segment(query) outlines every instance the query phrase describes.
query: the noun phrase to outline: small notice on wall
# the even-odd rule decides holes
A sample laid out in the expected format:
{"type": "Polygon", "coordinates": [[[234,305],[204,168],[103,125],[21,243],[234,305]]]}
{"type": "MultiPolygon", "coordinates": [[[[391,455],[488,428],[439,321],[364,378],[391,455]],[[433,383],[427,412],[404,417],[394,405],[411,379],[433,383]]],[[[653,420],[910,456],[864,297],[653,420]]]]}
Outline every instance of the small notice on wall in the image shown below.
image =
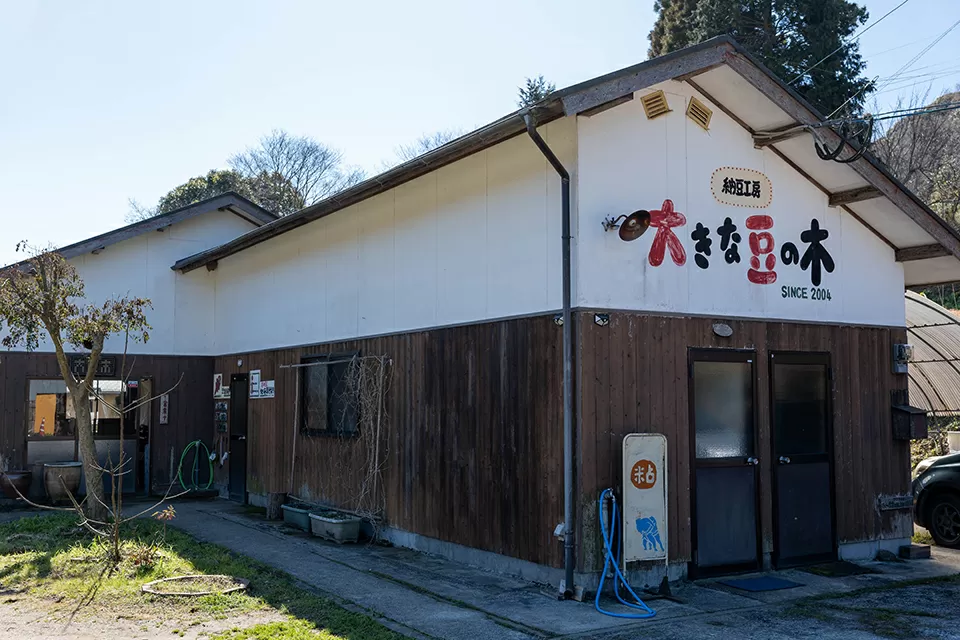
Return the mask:
{"type": "Polygon", "coordinates": [[[159,411],[159,425],[167,425],[169,422],[169,397],[167,393],[160,396],[159,411]]]}
{"type": "Polygon", "coordinates": [[[251,370],[249,376],[249,398],[260,398],[261,378],[261,370],[251,370]]]}
{"type": "Polygon", "coordinates": [[[623,441],[623,562],[644,561],[666,559],[667,555],[666,460],[666,438],[661,434],[628,434],[623,441]]]}
{"type": "Polygon", "coordinates": [[[268,380],[266,381],[262,381],[260,385],[260,391],[259,398],[275,398],[275,380],[268,380]]]}
{"type": "Polygon", "coordinates": [[[712,193],[718,202],[729,205],[752,208],[766,208],[771,204],[773,195],[772,184],[768,177],[761,172],[751,169],[732,167],[722,167],[715,170],[712,175],[710,184],[712,193]]]}
{"type": "Polygon", "coordinates": [[[223,376],[219,373],[215,373],[213,381],[213,398],[221,398],[223,393],[223,376]]]}

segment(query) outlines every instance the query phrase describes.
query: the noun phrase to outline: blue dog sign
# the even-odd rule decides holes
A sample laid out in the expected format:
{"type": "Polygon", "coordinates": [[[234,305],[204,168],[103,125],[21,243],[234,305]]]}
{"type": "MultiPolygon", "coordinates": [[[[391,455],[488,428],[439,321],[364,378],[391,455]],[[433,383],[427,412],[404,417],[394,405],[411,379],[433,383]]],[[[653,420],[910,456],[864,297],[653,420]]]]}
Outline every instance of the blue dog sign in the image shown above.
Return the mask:
{"type": "Polygon", "coordinates": [[[667,491],[666,438],[661,434],[630,434],[623,439],[623,562],[662,560],[667,558],[667,514],[666,503],[667,491]]]}

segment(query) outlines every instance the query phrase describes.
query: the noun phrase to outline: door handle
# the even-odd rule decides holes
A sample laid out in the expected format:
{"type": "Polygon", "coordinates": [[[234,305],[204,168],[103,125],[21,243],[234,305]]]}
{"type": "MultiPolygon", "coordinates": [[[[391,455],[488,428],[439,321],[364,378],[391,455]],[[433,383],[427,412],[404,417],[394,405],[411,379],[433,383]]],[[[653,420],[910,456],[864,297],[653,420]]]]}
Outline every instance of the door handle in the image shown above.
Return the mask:
{"type": "Polygon", "coordinates": [[[749,464],[755,466],[759,464],[759,459],[756,457],[748,457],[746,460],[747,464],[749,464]]]}
{"type": "Polygon", "coordinates": [[[787,456],[780,456],[779,459],[779,463],[782,464],[790,464],[791,462],[790,458],[787,456]]]}
{"type": "Polygon", "coordinates": [[[246,436],[244,435],[236,435],[231,437],[234,439],[240,441],[244,441],[246,440],[246,436]]]}

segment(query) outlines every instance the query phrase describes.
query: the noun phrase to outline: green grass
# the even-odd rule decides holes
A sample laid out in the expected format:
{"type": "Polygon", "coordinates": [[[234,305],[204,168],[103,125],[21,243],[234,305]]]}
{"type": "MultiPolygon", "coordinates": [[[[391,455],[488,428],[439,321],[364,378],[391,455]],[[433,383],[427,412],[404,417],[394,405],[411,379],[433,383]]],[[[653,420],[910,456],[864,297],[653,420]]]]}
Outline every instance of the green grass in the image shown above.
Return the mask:
{"type": "Polygon", "coordinates": [[[933,545],[934,541],[930,533],[925,529],[915,531],[912,537],[912,542],[918,544],[933,545]]]}
{"type": "Polygon", "coordinates": [[[313,626],[302,620],[292,620],[288,621],[260,624],[244,629],[234,629],[211,636],[211,640],[301,640],[319,638],[325,639],[339,637],[323,632],[317,633],[313,626]]]}
{"type": "Polygon", "coordinates": [[[68,514],[26,518],[0,525],[0,584],[5,589],[14,589],[46,606],[75,609],[78,613],[128,615],[188,623],[202,619],[224,618],[247,613],[276,611],[287,619],[281,622],[233,630],[219,637],[238,640],[248,638],[331,638],[384,640],[402,637],[367,616],[347,610],[332,601],[299,587],[291,576],[216,545],[198,542],[187,534],[168,527],[164,538],[162,523],[143,518],[124,527],[124,559],[116,569],[110,571],[103,544],[77,525],[77,517],[68,514]],[[141,593],[140,587],[148,581],[185,574],[223,574],[250,580],[248,592],[193,597],[155,596],[141,593]]]}

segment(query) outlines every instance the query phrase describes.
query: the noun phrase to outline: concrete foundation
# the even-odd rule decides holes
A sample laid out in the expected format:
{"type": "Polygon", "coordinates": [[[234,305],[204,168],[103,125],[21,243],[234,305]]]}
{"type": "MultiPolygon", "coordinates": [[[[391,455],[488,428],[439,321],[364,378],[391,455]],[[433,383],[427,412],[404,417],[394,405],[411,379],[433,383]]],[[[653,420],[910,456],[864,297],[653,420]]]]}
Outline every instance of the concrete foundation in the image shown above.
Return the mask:
{"type": "Polygon", "coordinates": [[[911,544],[910,538],[895,538],[891,539],[845,543],[840,543],[838,553],[840,560],[874,560],[878,551],[885,550],[897,555],[901,546],[911,544]]]}
{"type": "MultiPolygon", "coordinates": [[[[558,587],[564,576],[564,570],[461,545],[386,526],[381,532],[382,538],[399,547],[403,547],[439,556],[463,564],[523,579],[532,582],[558,587]]],[[[629,569],[626,575],[631,584],[637,588],[658,586],[666,572],[671,582],[687,578],[687,562],[675,562],[670,564],[668,572],[664,563],[629,569]]],[[[576,585],[594,593],[600,581],[600,572],[588,573],[577,572],[575,576],[576,585]]]]}

